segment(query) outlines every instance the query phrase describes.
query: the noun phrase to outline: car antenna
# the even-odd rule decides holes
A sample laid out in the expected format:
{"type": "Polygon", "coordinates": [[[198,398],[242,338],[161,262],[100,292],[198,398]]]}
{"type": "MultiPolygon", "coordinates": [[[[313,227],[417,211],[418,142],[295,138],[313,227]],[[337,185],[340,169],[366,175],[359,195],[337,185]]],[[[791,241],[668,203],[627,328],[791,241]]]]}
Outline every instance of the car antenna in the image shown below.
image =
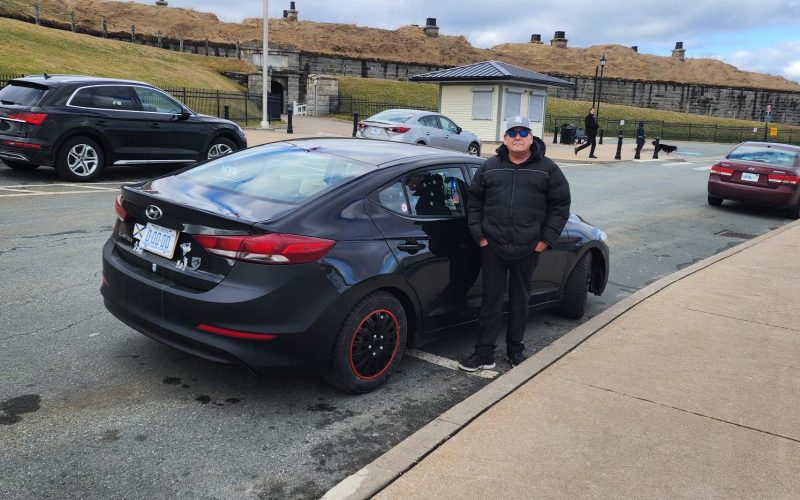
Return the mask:
{"type": "Polygon", "coordinates": [[[43,74],[44,79],[49,79],[50,77],[51,76],[46,73],[43,74]]]}

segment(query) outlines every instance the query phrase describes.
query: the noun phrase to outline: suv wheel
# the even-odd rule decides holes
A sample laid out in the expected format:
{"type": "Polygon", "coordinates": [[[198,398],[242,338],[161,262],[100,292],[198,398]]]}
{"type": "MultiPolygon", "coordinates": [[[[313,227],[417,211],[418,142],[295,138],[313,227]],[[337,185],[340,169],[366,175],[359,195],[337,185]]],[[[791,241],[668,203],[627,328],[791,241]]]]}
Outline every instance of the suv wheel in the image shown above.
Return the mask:
{"type": "Polygon", "coordinates": [[[93,180],[101,174],[105,166],[104,152],[97,142],[87,137],[73,137],[63,145],[58,155],[55,167],[57,173],[62,179],[83,182],[93,180]]]}
{"type": "Polygon", "coordinates": [[[218,137],[213,139],[207,151],[206,159],[212,159],[230,154],[238,149],[234,142],[224,137],[218,137]]]}

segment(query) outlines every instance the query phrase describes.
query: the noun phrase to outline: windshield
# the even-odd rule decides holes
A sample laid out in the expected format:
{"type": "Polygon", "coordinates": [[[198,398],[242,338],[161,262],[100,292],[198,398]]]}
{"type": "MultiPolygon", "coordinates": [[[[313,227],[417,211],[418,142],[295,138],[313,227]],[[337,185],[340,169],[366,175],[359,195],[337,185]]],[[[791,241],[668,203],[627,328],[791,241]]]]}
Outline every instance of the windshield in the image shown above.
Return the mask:
{"type": "Polygon", "coordinates": [[[12,82],[0,91],[0,104],[9,105],[34,106],[46,90],[42,88],[21,85],[12,82]]]}
{"type": "Polygon", "coordinates": [[[784,167],[793,167],[796,163],[798,156],[798,152],[774,147],[759,145],[741,145],[728,154],[727,159],[734,160],[749,161],[784,167]]]}
{"type": "Polygon", "coordinates": [[[372,165],[325,154],[313,149],[309,150],[285,145],[276,145],[248,150],[221,158],[184,172],[177,176],[180,180],[189,181],[219,190],[232,192],[245,196],[285,204],[299,204],[305,200],[374,169],[372,165]]]}
{"type": "Polygon", "coordinates": [[[408,111],[402,110],[387,110],[376,114],[372,116],[369,120],[387,121],[397,123],[404,123],[414,115],[408,111]]]}

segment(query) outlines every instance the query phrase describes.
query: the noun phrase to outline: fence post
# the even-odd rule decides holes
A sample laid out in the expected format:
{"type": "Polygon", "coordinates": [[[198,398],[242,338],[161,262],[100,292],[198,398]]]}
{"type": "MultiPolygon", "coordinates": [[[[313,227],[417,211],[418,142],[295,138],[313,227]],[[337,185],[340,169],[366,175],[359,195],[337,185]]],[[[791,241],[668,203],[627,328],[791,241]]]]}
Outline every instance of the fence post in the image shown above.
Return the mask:
{"type": "Polygon", "coordinates": [[[659,148],[660,144],[660,138],[658,137],[656,137],[654,146],[655,146],[653,155],[653,159],[658,159],[659,148]]]}
{"type": "Polygon", "coordinates": [[[186,89],[184,86],[182,89],[182,101],[183,103],[188,105],[186,101],[187,101],[187,96],[186,89]]]}
{"type": "Polygon", "coordinates": [[[220,94],[218,89],[216,92],[217,110],[217,117],[221,116],[220,115],[220,94]]]}
{"type": "Polygon", "coordinates": [[[34,7],[35,13],[35,23],[37,26],[40,25],[40,7],[39,3],[36,3],[34,7]]]}
{"type": "Polygon", "coordinates": [[[293,110],[291,106],[287,111],[287,119],[288,121],[287,134],[293,134],[293,110]]]}
{"type": "Polygon", "coordinates": [[[245,116],[245,126],[247,126],[248,122],[248,117],[249,97],[249,89],[246,89],[245,94],[244,110],[245,116]]]}
{"type": "Polygon", "coordinates": [[[604,133],[604,129],[602,128],[601,127],[600,132],[599,144],[603,144],[604,133]]]}
{"type": "Polygon", "coordinates": [[[227,121],[228,120],[230,119],[229,106],[230,105],[226,104],[224,106],[224,117],[227,121]]]}
{"type": "Polygon", "coordinates": [[[356,137],[358,121],[358,112],[353,112],[353,126],[352,137],[356,137]]]}

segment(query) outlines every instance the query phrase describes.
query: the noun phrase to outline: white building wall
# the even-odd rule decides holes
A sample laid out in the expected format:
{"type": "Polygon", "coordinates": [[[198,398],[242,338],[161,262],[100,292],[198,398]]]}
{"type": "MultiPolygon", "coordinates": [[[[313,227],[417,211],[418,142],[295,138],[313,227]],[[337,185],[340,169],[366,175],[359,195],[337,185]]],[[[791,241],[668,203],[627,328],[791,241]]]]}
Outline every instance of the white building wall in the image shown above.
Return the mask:
{"type": "Polygon", "coordinates": [[[440,112],[446,115],[455,121],[457,125],[476,134],[483,141],[496,141],[497,125],[497,116],[499,89],[499,85],[477,85],[473,83],[467,84],[442,84],[440,90],[440,112]],[[493,88],[492,94],[491,119],[487,120],[474,120],[472,112],[473,96],[472,87],[493,88]]]}

